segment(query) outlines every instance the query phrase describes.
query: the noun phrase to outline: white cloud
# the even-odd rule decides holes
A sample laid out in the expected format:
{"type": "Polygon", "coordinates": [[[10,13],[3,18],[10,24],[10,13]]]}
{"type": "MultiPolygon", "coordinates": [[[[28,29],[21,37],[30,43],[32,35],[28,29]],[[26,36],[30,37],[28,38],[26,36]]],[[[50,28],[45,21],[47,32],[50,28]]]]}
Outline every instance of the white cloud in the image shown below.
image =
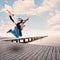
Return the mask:
{"type": "MultiPolygon", "coordinates": [[[[56,33],[59,32],[60,32],[60,25],[56,25],[52,26],[49,26],[49,29],[47,30],[51,31],[55,31],[56,33]]],[[[60,34],[60,33],[59,33],[59,34],[60,34]]]]}
{"type": "Polygon", "coordinates": [[[59,24],[60,22],[60,12],[57,12],[59,13],[55,13],[57,14],[55,15],[51,18],[49,19],[47,23],[49,24],[47,25],[52,25],[59,24]]]}
{"type": "Polygon", "coordinates": [[[22,0],[19,0],[15,1],[15,3],[13,5],[14,12],[17,14],[28,14],[29,11],[29,14],[33,12],[30,12],[34,10],[33,9],[35,5],[34,6],[34,1],[32,0],[28,0],[20,1],[22,0]]]}
{"type": "Polygon", "coordinates": [[[43,5],[44,6],[48,9],[50,9],[56,7],[56,6],[58,3],[59,2],[60,2],[59,0],[44,0],[43,5]]]}
{"type": "Polygon", "coordinates": [[[47,21],[47,23],[50,28],[50,30],[52,30],[59,31],[60,29],[60,11],[58,12],[47,21]]]}
{"type": "Polygon", "coordinates": [[[41,6],[37,7],[36,6],[34,2],[34,0],[23,0],[25,1],[20,0],[16,0],[13,5],[13,7],[10,6],[5,4],[5,8],[2,10],[6,9],[5,10],[7,9],[12,10],[16,13],[14,14],[21,14],[34,15],[38,15],[45,12],[50,10],[54,8],[55,8],[58,3],[59,2],[60,2],[59,0],[44,0],[41,6]]]}
{"type": "Polygon", "coordinates": [[[6,4],[5,4],[4,8],[1,9],[0,12],[6,12],[8,14],[6,10],[10,10],[13,14],[12,10],[13,11],[12,7],[6,4]]]}
{"type": "Polygon", "coordinates": [[[57,26],[53,26],[53,29],[57,31],[59,30],[60,32],[60,25],[55,25],[57,26]]]}
{"type": "Polygon", "coordinates": [[[41,6],[40,6],[36,8],[36,5],[34,4],[34,0],[26,0],[22,1],[18,0],[13,4],[13,7],[14,11],[18,14],[25,14],[34,15],[38,15],[45,12],[50,10],[55,7],[56,7],[56,5],[59,1],[60,0],[55,0],[57,1],[53,0],[51,0],[47,1],[49,0],[44,0],[41,6]]]}
{"type": "Polygon", "coordinates": [[[0,20],[0,32],[3,31],[7,32],[9,29],[13,29],[15,25],[15,23],[14,25],[11,21],[7,22],[3,21],[5,20],[0,20]]]}

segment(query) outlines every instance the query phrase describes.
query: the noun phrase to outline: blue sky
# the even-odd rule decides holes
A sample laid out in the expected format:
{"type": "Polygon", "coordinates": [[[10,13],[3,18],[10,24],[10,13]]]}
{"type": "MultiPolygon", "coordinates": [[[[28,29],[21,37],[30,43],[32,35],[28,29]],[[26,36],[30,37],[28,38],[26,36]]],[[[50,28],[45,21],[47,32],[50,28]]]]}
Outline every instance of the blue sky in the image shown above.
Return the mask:
{"type": "Polygon", "coordinates": [[[36,0],[35,0],[35,4],[38,6],[40,6],[42,4],[43,0],[38,0],[40,1],[36,0]]]}
{"type": "Polygon", "coordinates": [[[60,19],[60,1],[58,0],[54,1],[56,0],[0,0],[0,22],[1,20],[0,25],[0,32],[4,33],[2,31],[6,32],[7,31],[11,28],[14,27],[14,24],[12,23],[11,22],[9,19],[8,15],[6,11],[7,9],[14,13],[16,15],[13,17],[16,22],[17,22],[17,18],[20,17],[24,19],[30,16],[30,20],[24,24],[26,25],[25,30],[29,31],[27,30],[31,29],[29,30],[34,30],[39,31],[37,30],[42,31],[60,31],[60,25],[59,21],[60,23],[59,17],[60,19]]]}

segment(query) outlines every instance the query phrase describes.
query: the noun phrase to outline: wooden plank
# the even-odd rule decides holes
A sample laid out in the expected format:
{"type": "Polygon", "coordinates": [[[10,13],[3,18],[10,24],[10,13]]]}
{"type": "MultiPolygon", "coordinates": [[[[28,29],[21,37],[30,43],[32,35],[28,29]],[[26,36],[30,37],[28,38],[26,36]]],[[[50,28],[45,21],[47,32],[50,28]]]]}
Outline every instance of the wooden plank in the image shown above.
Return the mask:
{"type": "Polygon", "coordinates": [[[42,47],[40,48],[39,46],[38,51],[34,52],[28,59],[28,57],[24,59],[29,60],[36,60],[36,59],[38,56],[42,51],[45,47],[44,48],[42,47]]]}
{"type": "Polygon", "coordinates": [[[30,50],[29,50],[24,54],[16,59],[16,60],[21,59],[19,60],[24,59],[32,55],[32,52],[33,54],[36,50],[36,46],[32,46],[30,50]]]}
{"type": "Polygon", "coordinates": [[[16,44],[18,43],[5,42],[1,41],[0,44],[0,60],[60,60],[60,47],[56,46],[46,46],[38,45],[24,44],[23,43],[19,44],[20,43],[16,44]]]}
{"type": "Polygon", "coordinates": [[[35,59],[36,60],[40,60],[43,56],[45,52],[47,49],[46,45],[44,49],[42,49],[42,50],[37,56],[35,59]]]}
{"type": "Polygon", "coordinates": [[[56,60],[60,60],[60,47],[56,47],[56,52],[55,50],[56,54],[56,60]]]}
{"type": "Polygon", "coordinates": [[[29,55],[28,53],[27,56],[25,56],[23,60],[32,60],[32,59],[38,52],[39,51],[40,51],[42,47],[40,47],[40,50],[38,47],[38,46],[33,50],[32,51],[29,55]],[[36,50],[36,48],[37,48],[37,49],[36,50]]]}
{"type": "MultiPolygon", "coordinates": [[[[5,46],[5,49],[3,51],[1,51],[2,53],[0,57],[0,60],[1,58],[4,58],[4,59],[11,56],[12,57],[12,55],[15,55],[15,53],[14,54],[12,54],[14,51],[15,48],[18,51],[19,47],[15,45],[14,46],[11,46],[6,48],[5,46]],[[7,49],[7,48],[9,48],[7,49]],[[18,47],[18,48],[17,47],[18,47]],[[6,49],[6,50],[5,50],[6,49]]],[[[20,46],[21,46],[21,45],[20,46]]],[[[22,46],[23,47],[23,46],[22,46]]]]}
{"type": "Polygon", "coordinates": [[[53,47],[50,47],[50,50],[46,58],[46,60],[51,60],[52,58],[52,53],[53,47]]]}
{"type": "Polygon", "coordinates": [[[52,56],[51,60],[55,60],[55,47],[53,47],[52,54],[52,56]]]}
{"type": "MultiPolygon", "coordinates": [[[[4,53],[4,56],[2,58],[9,60],[8,59],[11,59],[12,57],[14,57],[14,56],[19,56],[17,55],[20,52],[20,55],[21,55],[21,53],[24,50],[17,52],[18,50],[14,52],[14,49],[16,49],[18,46],[14,48],[11,48],[11,50],[9,49],[9,52],[6,51],[6,53],[4,53]],[[16,53],[18,53],[16,54],[16,53]],[[13,51],[12,50],[13,50],[13,51]],[[6,55],[5,55],[6,54],[6,55]]],[[[25,47],[26,48],[24,45],[22,46],[24,48],[25,47]],[[24,47],[23,46],[24,46],[24,47]]],[[[27,50],[28,50],[28,49],[27,50]]]]}
{"type": "Polygon", "coordinates": [[[47,47],[47,48],[44,52],[41,58],[39,59],[42,60],[46,60],[46,58],[48,55],[50,48],[51,47],[47,47]]]}

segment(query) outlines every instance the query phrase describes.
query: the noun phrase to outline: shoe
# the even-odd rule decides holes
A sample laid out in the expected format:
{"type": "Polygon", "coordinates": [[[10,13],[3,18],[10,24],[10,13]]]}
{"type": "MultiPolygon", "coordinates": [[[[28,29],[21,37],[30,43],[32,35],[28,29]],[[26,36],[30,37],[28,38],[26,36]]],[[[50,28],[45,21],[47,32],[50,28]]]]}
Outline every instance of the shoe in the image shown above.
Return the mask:
{"type": "Polygon", "coordinates": [[[11,32],[12,30],[11,28],[7,33],[11,32]]]}

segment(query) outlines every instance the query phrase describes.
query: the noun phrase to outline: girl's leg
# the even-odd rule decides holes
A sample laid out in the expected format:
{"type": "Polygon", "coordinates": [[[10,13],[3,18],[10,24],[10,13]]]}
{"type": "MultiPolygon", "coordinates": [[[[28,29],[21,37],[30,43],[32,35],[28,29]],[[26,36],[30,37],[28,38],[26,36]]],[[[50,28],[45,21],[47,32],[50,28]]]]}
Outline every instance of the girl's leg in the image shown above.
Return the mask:
{"type": "Polygon", "coordinates": [[[10,29],[7,33],[12,33],[17,39],[19,36],[19,31],[17,27],[15,27],[14,30],[10,29]]]}

